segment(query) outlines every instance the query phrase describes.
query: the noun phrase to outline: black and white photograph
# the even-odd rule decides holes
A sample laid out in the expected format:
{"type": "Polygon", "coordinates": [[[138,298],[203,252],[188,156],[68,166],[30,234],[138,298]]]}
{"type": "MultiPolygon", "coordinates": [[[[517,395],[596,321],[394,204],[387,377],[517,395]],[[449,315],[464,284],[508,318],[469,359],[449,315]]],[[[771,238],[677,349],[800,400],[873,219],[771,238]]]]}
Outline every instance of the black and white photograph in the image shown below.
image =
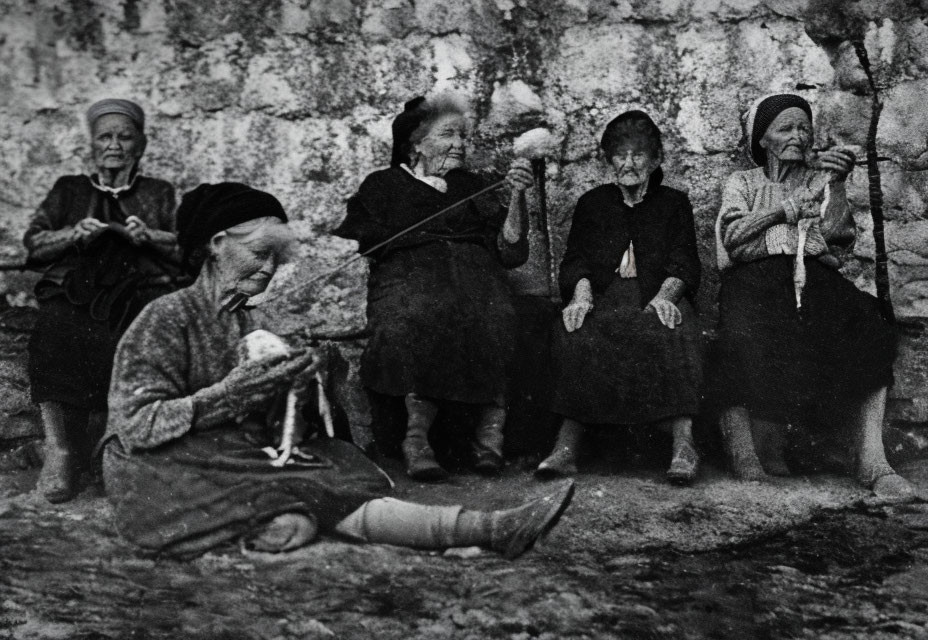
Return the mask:
{"type": "Polygon", "coordinates": [[[0,640],[928,640],[928,2],[924,0],[0,0],[0,640]]]}

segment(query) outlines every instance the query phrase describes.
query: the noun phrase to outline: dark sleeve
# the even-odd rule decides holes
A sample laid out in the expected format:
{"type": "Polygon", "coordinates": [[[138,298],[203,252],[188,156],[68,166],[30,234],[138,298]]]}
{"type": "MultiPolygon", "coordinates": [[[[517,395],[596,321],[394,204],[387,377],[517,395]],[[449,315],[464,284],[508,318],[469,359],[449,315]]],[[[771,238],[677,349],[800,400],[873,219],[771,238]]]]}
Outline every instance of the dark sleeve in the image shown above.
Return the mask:
{"type": "Polygon", "coordinates": [[[578,281],[584,278],[591,279],[593,271],[590,250],[596,240],[595,228],[592,218],[592,209],[589,205],[588,197],[583,195],[578,202],[573,215],[571,227],[568,237],[565,254],[560,266],[559,282],[562,299],[566,302],[572,298],[574,289],[578,281]]]}
{"type": "Polygon", "coordinates": [[[175,214],[176,206],[176,197],[174,187],[169,183],[165,182],[161,191],[158,213],[159,219],[159,229],[165,231],[176,232],[176,218],[175,214]]]}
{"type": "Polygon", "coordinates": [[[347,214],[343,221],[333,232],[335,236],[358,241],[358,252],[362,253],[378,243],[390,237],[389,229],[379,222],[365,206],[359,194],[355,194],[347,201],[347,214]]]}
{"type": "Polygon", "coordinates": [[[35,236],[41,232],[59,230],[67,224],[67,208],[68,201],[66,184],[69,178],[63,177],[57,180],[30,220],[29,225],[24,235],[23,241],[27,250],[32,251],[35,236]]]}
{"type": "Polygon", "coordinates": [[[680,194],[674,218],[669,230],[670,237],[668,244],[669,248],[668,257],[665,269],[665,277],[677,277],[684,282],[690,295],[694,295],[698,289],[701,277],[701,266],[698,255],[694,218],[692,206],[686,194],[680,194]]]}

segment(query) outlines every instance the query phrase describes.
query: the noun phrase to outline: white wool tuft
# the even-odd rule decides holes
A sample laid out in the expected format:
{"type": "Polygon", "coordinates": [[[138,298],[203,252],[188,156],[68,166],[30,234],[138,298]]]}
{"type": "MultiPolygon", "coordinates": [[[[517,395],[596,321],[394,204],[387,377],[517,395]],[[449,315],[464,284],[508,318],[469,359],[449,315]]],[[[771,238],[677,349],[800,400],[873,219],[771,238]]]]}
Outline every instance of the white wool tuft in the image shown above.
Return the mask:
{"type": "Polygon", "coordinates": [[[239,344],[239,362],[264,360],[270,358],[289,354],[290,350],[287,344],[278,336],[266,330],[255,330],[242,338],[239,344]]]}
{"type": "Polygon", "coordinates": [[[513,147],[513,151],[516,156],[531,159],[541,158],[554,155],[557,149],[558,141],[547,128],[535,128],[524,133],[514,140],[513,147]]]}

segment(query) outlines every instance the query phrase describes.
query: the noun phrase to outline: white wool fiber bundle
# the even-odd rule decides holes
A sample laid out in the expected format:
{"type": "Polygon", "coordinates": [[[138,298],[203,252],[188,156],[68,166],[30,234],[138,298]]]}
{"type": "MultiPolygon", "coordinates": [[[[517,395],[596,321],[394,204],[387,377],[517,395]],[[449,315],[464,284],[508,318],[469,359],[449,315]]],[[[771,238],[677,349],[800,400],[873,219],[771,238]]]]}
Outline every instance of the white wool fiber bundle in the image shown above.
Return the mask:
{"type": "Polygon", "coordinates": [[[256,330],[249,333],[242,338],[239,344],[238,354],[240,362],[263,360],[279,356],[287,356],[290,352],[288,345],[278,336],[266,330],[256,330]]]}
{"type": "Polygon", "coordinates": [[[513,141],[513,151],[516,156],[529,159],[538,159],[555,155],[558,144],[557,140],[547,128],[535,128],[522,134],[513,141]]]}

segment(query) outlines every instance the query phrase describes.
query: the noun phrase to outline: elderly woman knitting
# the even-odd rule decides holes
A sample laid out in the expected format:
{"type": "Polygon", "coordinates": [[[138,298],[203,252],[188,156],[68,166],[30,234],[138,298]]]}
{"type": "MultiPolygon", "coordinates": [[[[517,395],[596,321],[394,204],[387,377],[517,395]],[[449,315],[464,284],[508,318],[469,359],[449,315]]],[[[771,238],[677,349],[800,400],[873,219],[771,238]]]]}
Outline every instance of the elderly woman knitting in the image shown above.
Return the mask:
{"type": "MultiPolygon", "coordinates": [[[[528,256],[526,213],[520,194],[533,183],[529,161],[516,160],[507,175],[511,195],[507,210],[492,195],[470,201],[379,249],[371,259],[367,313],[372,334],[362,359],[362,381],[373,392],[405,399],[408,426],[402,449],[409,476],[422,480],[442,480],[448,475],[436,460],[429,442],[429,432],[443,400],[480,406],[472,457],[476,470],[494,472],[502,466],[503,426],[505,419],[506,368],[515,350],[515,314],[503,270],[524,263],[528,256]]],[[[484,180],[464,169],[467,133],[466,106],[448,94],[411,100],[393,122],[393,154],[390,168],[369,175],[349,202],[347,216],[335,234],[358,241],[361,253],[417,222],[485,188],[484,180]]]]}
{"type": "Polygon", "coordinates": [[[237,183],[201,185],[185,196],[178,211],[179,238],[185,267],[197,280],[189,287],[163,297],[148,305],[128,330],[118,346],[109,398],[110,411],[104,457],[104,479],[121,535],[145,551],[183,557],[195,555],[229,540],[240,539],[259,551],[285,551],[309,543],[321,529],[357,540],[427,548],[481,545],[515,558],[556,523],[572,496],[572,485],[566,484],[552,494],[511,510],[487,512],[419,505],[388,498],[393,482],[350,443],[328,438],[306,439],[283,462],[275,453],[275,397],[301,387],[301,380],[319,365],[314,350],[293,348],[242,359],[242,352],[256,335],[281,340],[270,334],[254,334],[272,322],[249,304],[228,308],[227,301],[262,294],[287,254],[292,239],[281,204],[271,195],[237,183]]]}
{"type": "Polygon", "coordinates": [[[692,417],[699,409],[701,373],[699,335],[690,301],[699,286],[701,268],[698,257],[692,208],[686,194],[661,184],[663,153],[660,130],[646,114],[638,110],[622,113],[607,125],[600,144],[615,174],[615,181],[586,192],[577,203],[560,272],[562,295],[567,302],[554,333],[552,348],[553,411],[564,418],[552,454],[539,465],[537,475],[544,477],[574,474],[582,435],[586,425],[662,425],[673,433],[672,459],[667,474],[671,481],[688,483],[696,476],[698,457],[691,434],[692,417]]]}
{"type": "MultiPolygon", "coordinates": [[[[717,224],[721,276],[719,342],[719,364],[715,386],[722,405],[728,407],[722,424],[736,474],[746,478],[765,475],[755,453],[748,413],[761,428],[763,442],[771,441],[769,431],[787,424],[808,424],[817,410],[843,416],[849,406],[858,479],[880,496],[907,497],[914,489],[888,465],[881,438],[887,388],[892,382],[896,342],[893,327],[882,318],[875,297],[861,291],[841,276],[831,247],[854,240],[854,229],[845,193],[845,182],[854,165],[854,154],[838,147],[813,155],[810,150],[813,138],[811,106],[799,95],[777,93],[754,102],[745,119],[747,145],[757,168],[732,174],[726,185],[717,224]]],[[[764,463],[770,473],[788,473],[781,451],[783,433],[775,434],[764,463]]]]}
{"type": "Polygon", "coordinates": [[[174,230],[175,193],[169,183],[141,175],[138,164],[146,146],[144,111],[136,104],[126,100],[110,99],[94,103],[87,112],[94,174],[60,177],[33,217],[24,238],[30,264],[45,269],[35,289],[40,306],[38,320],[29,345],[31,396],[40,407],[45,431],[45,460],[38,486],[50,502],[70,500],[77,488],[77,471],[87,466],[92,448],[102,434],[113,356],[118,338],[146,302],[169,290],[175,270],[172,266],[176,246],[174,230]]]}

